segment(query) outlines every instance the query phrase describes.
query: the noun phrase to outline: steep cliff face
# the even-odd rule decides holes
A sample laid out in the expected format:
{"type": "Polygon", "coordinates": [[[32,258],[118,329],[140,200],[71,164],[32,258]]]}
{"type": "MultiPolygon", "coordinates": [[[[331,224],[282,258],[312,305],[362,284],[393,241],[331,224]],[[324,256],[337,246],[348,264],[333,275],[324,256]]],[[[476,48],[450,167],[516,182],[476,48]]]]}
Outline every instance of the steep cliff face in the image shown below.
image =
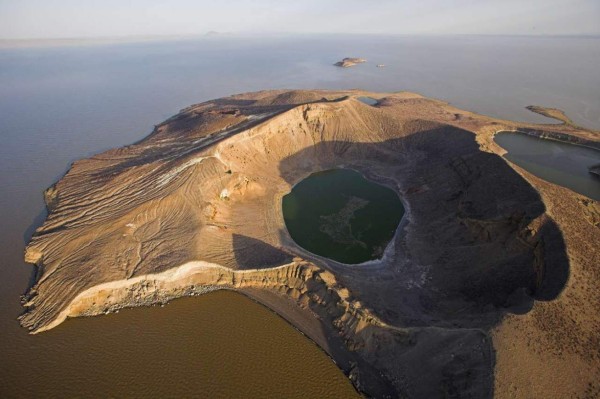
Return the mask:
{"type": "Polygon", "coordinates": [[[491,396],[493,388],[493,356],[489,330],[499,325],[507,310],[526,312],[535,300],[552,301],[560,295],[569,275],[569,259],[561,231],[550,216],[538,191],[499,156],[488,135],[495,129],[536,129],[541,127],[493,120],[409,93],[383,94],[358,92],[278,91],[244,94],[192,106],[160,125],[144,141],[76,162],[66,176],[45,193],[50,215],[26,249],[26,261],[38,264],[38,279],[24,300],[27,310],[20,322],[36,333],[52,327],[70,317],[99,314],[126,306],[148,305],[216,289],[262,289],[290,299],[319,319],[325,331],[343,343],[344,355],[330,351],[331,355],[354,360],[345,367],[356,384],[369,394],[423,397],[470,395],[477,397],[491,396]],[[284,226],[280,200],[295,184],[313,172],[338,167],[351,168],[399,193],[407,213],[382,261],[351,267],[311,254],[294,244],[284,226]],[[355,97],[366,94],[380,100],[376,107],[359,102],[355,97]]]}

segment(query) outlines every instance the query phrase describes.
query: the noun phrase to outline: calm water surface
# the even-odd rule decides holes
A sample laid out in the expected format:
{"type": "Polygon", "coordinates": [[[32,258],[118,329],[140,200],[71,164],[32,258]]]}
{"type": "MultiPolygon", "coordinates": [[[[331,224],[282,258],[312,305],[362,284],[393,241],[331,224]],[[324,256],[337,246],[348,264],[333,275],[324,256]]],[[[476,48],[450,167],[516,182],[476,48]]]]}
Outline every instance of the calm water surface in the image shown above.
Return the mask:
{"type": "Polygon", "coordinates": [[[360,96],[362,97],[358,97],[358,100],[368,105],[376,105],[378,102],[378,100],[370,97],[360,96]]]}
{"type": "MultiPolygon", "coordinates": [[[[126,310],[106,316],[83,319],[75,319],[48,332],[31,338],[28,343],[29,350],[40,352],[34,359],[36,369],[41,368],[42,373],[3,380],[4,397],[77,398],[81,397],[110,398],[184,398],[192,396],[210,398],[234,398],[242,396],[249,398],[359,398],[350,382],[321,350],[273,312],[238,293],[227,291],[218,291],[198,297],[176,300],[166,306],[126,310]]],[[[22,348],[7,348],[12,352],[22,348]]]]}
{"type": "MultiPolygon", "coordinates": [[[[238,327],[245,345],[216,345],[224,362],[202,363],[212,371],[210,384],[201,376],[200,360],[209,356],[200,341],[181,331],[194,331],[197,337],[220,332],[221,315],[206,300],[195,298],[160,309],[136,309],[113,316],[68,321],[55,330],[31,337],[15,321],[21,310],[18,297],[26,290],[33,269],[22,261],[24,246],[34,228],[44,219],[42,191],[64,173],[73,160],[142,139],[155,125],[189,104],[241,92],[274,88],[360,88],[377,91],[409,90],[448,101],[457,106],[496,117],[535,122],[550,121],[523,108],[531,104],[561,108],[580,125],[600,129],[600,73],[600,38],[449,37],[402,37],[306,36],[286,38],[230,38],[64,48],[0,49],[0,221],[0,237],[0,397],[47,397],[65,392],[108,392],[110,384],[139,386],[142,394],[148,394],[135,378],[158,381],[184,391],[181,396],[203,396],[203,388],[221,392],[243,396],[249,390],[267,389],[237,385],[231,382],[234,367],[240,378],[260,371],[272,375],[269,385],[278,384],[289,387],[288,396],[298,395],[303,389],[291,381],[305,378],[299,374],[277,372],[290,357],[277,350],[278,358],[263,359],[260,366],[234,363],[256,352],[272,350],[270,343],[258,339],[266,332],[244,316],[244,299],[228,297],[227,313],[240,316],[238,327]],[[370,62],[345,69],[330,65],[345,56],[363,56],[370,62]],[[387,68],[375,68],[376,63],[385,63],[387,68]],[[198,369],[197,379],[189,375],[198,369]],[[182,356],[169,356],[170,350],[182,356]]],[[[328,376],[323,356],[311,366],[328,376]]]]}
{"type": "Polygon", "coordinates": [[[545,140],[523,134],[504,132],[500,132],[494,138],[496,143],[508,151],[505,157],[512,162],[522,167],[537,176],[548,181],[565,187],[596,200],[600,200],[600,177],[589,173],[589,167],[600,163],[600,151],[580,146],[549,140],[545,140]]]}
{"type": "Polygon", "coordinates": [[[315,254],[330,258],[343,263],[354,264],[381,258],[386,247],[392,238],[404,213],[404,208],[397,194],[391,189],[370,181],[355,171],[346,169],[334,169],[313,174],[293,187],[292,191],[284,197],[282,201],[284,220],[291,237],[302,247],[315,254]]]}

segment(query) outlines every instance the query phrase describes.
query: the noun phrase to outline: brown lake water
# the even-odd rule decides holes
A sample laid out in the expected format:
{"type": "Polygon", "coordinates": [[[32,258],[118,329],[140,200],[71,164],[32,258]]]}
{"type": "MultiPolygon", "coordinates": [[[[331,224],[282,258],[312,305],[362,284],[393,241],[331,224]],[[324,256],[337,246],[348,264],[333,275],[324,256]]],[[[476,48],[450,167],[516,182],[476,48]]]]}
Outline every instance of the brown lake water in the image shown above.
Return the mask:
{"type": "Polygon", "coordinates": [[[27,289],[33,268],[22,261],[25,243],[44,217],[42,192],[66,171],[70,162],[113,147],[129,144],[147,135],[153,126],[190,104],[235,93],[274,88],[316,88],[333,89],[360,88],[377,91],[408,90],[450,101],[453,105],[492,116],[534,122],[550,121],[523,108],[532,104],[561,108],[580,125],[600,129],[600,73],[600,38],[453,37],[306,36],[279,38],[229,38],[65,48],[0,49],[0,339],[0,398],[109,396],[202,397],[230,396],[315,397],[345,396],[351,387],[329,359],[308,340],[269,311],[239,295],[220,293],[177,301],[163,308],[135,309],[104,317],[70,320],[54,330],[32,337],[15,320],[22,310],[18,298],[27,289]],[[344,70],[330,64],[346,56],[362,56],[370,61],[344,70]],[[376,63],[385,63],[387,68],[375,68],[376,63]]]}
{"type": "MultiPolygon", "coordinates": [[[[31,337],[22,343],[34,357],[28,359],[40,373],[32,375],[23,370],[18,374],[2,381],[3,397],[38,397],[52,398],[99,397],[180,398],[186,397],[227,398],[242,397],[253,398],[345,398],[360,397],[350,382],[321,350],[273,312],[242,295],[231,291],[217,291],[199,297],[175,300],[166,306],[124,310],[118,313],[99,317],[74,319],[46,333],[31,337]]],[[[23,350],[14,343],[2,342],[0,348],[13,359],[23,350]]]]}

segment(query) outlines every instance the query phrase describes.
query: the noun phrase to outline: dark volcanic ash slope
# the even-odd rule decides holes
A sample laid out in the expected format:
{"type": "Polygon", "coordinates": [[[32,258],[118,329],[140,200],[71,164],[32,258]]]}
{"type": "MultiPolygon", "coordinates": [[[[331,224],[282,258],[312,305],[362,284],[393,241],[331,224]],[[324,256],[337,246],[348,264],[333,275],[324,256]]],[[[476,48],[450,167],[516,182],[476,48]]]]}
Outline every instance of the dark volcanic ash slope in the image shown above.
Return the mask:
{"type": "MultiPolygon", "coordinates": [[[[517,313],[533,334],[545,335],[530,324],[540,301],[558,304],[535,320],[571,337],[570,353],[582,362],[575,363],[585,377],[563,388],[563,393],[581,393],[598,374],[598,358],[580,355],[594,341],[592,329],[576,329],[567,322],[555,326],[549,321],[563,318],[567,309],[561,306],[569,276],[581,272],[570,260],[575,256],[597,259],[598,254],[588,246],[567,248],[562,232],[545,205],[545,195],[526,172],[514,169],[499,156],[490,136],[497,130],[535,129],[539,131],[558,130],[576,137],[583,133],[575,127],[524,125],[483,117],[410,93],[383,94],[358,92],[280,91],[239,95],[192,106],[157,127],[149,137],[139,143],[76,162],[66,176],[45,193],[50,214],[27,248],[26,259],[39,267],[37,282],[27,296],[22,324],[36,332],[51,328],[69,317],[96,314],[126,306],[144,305],[217,288],[240,289],[277,310],[290,301],[318,316],[320,328],[289,318],[336,359],[358,388],[372,396],[441,397],[489,397],[509,383],[501,372],[494,381],[494,358],[502,358],[499,371],[516,364],[521,367],[540,353],[551,353],[558,341],[544,340],[546,347],[527,350],[516,358],[495,357],[491,337],[502,337],[506,313],[517,313]],[[313,256],[297,246],[286,232],[281,211],[281,198],[296,183],[313,172],[337,167],[349,167],[397,191],[405,204],[407,213],[383,260],[353,267],[313,256]],[[376,108],[362,103],[354,97],[367,94],[380,100],[376,108]]],[[[565,190],[572,212],[593,212],[594,207],[565,190]]],[[[599,241],[598,229],[583,217],[569,228],[589,231],[590,239],[599,241]]],[[[582,307],[590,325],[598,322],[598,315],[582,307]]],[[[593,303],[598,301],[598,291],[581,294],[593,303]]]]}

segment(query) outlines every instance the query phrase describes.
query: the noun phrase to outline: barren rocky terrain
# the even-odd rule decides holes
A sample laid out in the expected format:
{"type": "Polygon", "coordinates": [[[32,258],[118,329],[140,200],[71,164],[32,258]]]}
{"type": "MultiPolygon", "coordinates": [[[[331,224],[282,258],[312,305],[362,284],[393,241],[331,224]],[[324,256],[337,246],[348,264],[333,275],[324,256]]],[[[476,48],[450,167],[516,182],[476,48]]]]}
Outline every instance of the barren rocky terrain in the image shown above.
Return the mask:
{"type": "Polygon", "coordinates": [[[220,289],[239,290],[276,311],[320,345],[348,375],[359,391],[372,397],[545,397],[594,397],[600,395],[600,275],[600,212],[597,202],[537,178],[500,157],[504,151],[491,139],[497,131],[515,131],[593,146],[600,141],[598,133],[569,124],[534,125],[494,119],[455,108],[446,103],[406,92],[386,93],[279,90],[242,94],[191,106],[159,125],[143,141],[75,162],[67,174],[44,194],[50,214],[29,243],[24,258],[38,267],[36,282],[24,299],[23,325],[35,333],[50,329],[70,317],[101,314],[125,307],[162,303],[178,297],[220,289]],[[398,193],[407,211],[382,260],[359,265],[345,265],[314,255],[297,246],[285,229],[280,200],[293,186],[313,172],[340,167],[351,168],[398,193]],[[378,99],[376,107],[357,100],[361,95],[378,99]]]}

